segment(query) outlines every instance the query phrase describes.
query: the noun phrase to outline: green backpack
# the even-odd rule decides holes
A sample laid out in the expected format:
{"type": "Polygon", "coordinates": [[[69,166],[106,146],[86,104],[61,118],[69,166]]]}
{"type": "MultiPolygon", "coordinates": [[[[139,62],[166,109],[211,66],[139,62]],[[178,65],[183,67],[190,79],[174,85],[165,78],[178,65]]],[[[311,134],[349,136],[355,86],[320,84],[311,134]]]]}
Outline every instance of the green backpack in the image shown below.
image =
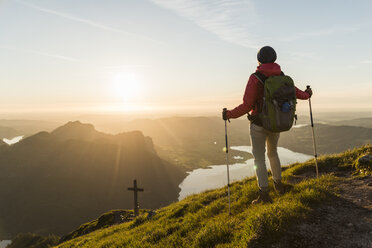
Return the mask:
{"type": "Polygon", "coordinates": [[[293,80],[288,76],[287,76],[282,73],[278,76],[273,76],[267,77],[259,72],[253,73],[259,81],[263,84],[264,88],[264,93],[262,105],[259,110],[259,114],[258,116],[261,121],[264,128],[268,130],[274,132],[278,132],[287,131],[292,127],[294,120],[298,118],[295,113],[296,109],[296,91],[293,80]]]}

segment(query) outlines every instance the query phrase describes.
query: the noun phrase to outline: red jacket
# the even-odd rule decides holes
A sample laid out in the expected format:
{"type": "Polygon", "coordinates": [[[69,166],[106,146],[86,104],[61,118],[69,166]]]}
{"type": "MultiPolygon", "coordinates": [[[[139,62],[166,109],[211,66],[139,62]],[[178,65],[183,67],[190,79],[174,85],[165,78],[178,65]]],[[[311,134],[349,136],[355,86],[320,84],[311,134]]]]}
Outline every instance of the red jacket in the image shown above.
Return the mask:
{"type": "MultiPolygon", "coordinates": [[[[262,103],[263,99],[263,93],[264,89],[262,83],[252,74],[248,81],[243,99],[243,103],[238,106],[232,110],[227,111],[227,118],[231,119],[238,118],[243,115],[251,112],[252,115],[256,115],[258,111],[258,106],[262,103]]],[[[281,70],[280,66],[276,63],[265,63],[258,66],[256,71],[260,72],[266,76],[275,76],[281,74],[281,70]]],[[[311,96],[306,92],[299,90],[296,86],[296,95],[297,99],[307,100],[311,96]]]]}

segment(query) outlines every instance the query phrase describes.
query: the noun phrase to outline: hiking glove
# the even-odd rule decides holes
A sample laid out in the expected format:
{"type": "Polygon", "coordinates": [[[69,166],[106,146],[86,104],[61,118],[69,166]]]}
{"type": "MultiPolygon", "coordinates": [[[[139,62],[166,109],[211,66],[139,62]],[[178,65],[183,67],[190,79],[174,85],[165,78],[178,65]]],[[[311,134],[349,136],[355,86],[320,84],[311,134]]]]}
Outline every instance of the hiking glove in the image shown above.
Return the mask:
{"type": "Polygon", "coordinates": [[[313,93],[311,88],[310,87],[306,89],[305,92],[307,92],[310,96],[311,97],[313,93]]]}
{"type": "Polygon", "coordinates": [[[224,121],[229,120],[227,117],[227,110],[228,109],[224,108],[222,113],[222,117],[224,121]]]}

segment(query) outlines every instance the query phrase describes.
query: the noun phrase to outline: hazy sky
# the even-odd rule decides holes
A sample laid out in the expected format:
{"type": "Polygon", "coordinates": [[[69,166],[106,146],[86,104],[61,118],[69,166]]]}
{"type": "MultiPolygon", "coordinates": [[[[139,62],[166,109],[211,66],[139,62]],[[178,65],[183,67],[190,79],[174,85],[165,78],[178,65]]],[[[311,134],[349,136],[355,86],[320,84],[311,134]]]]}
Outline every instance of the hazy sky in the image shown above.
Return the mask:
{"type": "MultiPolygon", "coordinates": [[[[186,109],[196,113],[206,110],[218,113],[222,107],[232,108],[241,102],[248,77],[257,67],[256,55],[259,47],[270,45],[276,49],[279,63],[285,73],[291,76],[298,87],[304,89],[307,83],[314,89],[313,105],[316,111],[335,110],[370,110],[372,106],[372,81],[370,73],[372,68],[372,2],[367,0],[302,1],[204,0],[13,0],[0,0],[0,79],[1,87],[0,112],[57,111],[126,111],[139,109],[151,111],[169,109],[182,112],[186,109]]],[[[305,108],[308,103],[302,102],[298,107],[305,108]]]]}

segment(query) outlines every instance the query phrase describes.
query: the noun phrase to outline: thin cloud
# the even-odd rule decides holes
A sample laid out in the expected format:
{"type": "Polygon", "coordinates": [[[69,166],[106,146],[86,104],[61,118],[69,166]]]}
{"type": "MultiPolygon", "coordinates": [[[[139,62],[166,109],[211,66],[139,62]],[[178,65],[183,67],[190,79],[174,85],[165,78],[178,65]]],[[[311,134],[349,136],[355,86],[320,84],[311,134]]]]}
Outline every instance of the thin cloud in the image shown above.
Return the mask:
{"type": "MultiPolygon", "coordinates": [[[[13,0],[23,5],[42,12],[58,16],[63,18],[82,23],[100,29],[113,32],[120,33],[125,33],[122,30],[107,26],[103,24],[89,20],[80,18],[63,12],[57,11],[51,9],[45,8],[32,4],[28,3],[18,0],[13,0]]],[[[132,33],[127,33],[130,34],[132,33]]]]}
{"type": "Polygon", "coordinates": [[[153,39],[146,36],[135,33],[129,32],[116,28],[108,26],[98,22],[74,16],[70,14],[50,9],[46,8],[33,4],[28,3],[20,0],[12,0],[19,3],[32,9],[42,12],[60,17],[66,19],[80,23],[99,29],[106,31],[122,34],[146,40],[160,44],[164,44],[164,43],[153,39]]]}
{"type": "Polygon", "coordinates": [[[292,58],[304,59],[319,60],[320,58],[321,57],[315,54],[316,53],[304,52],[291,52],[290,54],[292,58]]]}
{"type": "Polygon", "coordinates": [[[46,57],[62,60],[72,62],[80,62],[80,60],[76,58],[62,55],[56,54],[48,53],[41,51],[30,49],[19,48],[10,46],[6,46],[0,45],[0,49],[10,50],[23,52],[26,53],[34,54],[46,57]]]}
{"type": "Polygon", "coordinates": [[[359,62],[362,64],[372,64],[372,60],[365,60],[363,61],[359,62]]]}
{"type": "Polygon", "coordinates": [[[150,0],[155,4],[164,8],[172,10],[177,14],[193,22],[200,27],[216,35],[223,40],[245,47],[257,49],[259,47],[257,44],[256,37],[250,33],[249,28],[254,24],[257,19],[253,3],[249,0],[218,0],[214,1],[200,0],[150,0]]]}
{"type": "Polygon", "coordinates": [[[62,55],[46,53],[41,51],[31,50],[24,50],[24,51],[35,54],[47,57],[59,59],[67,61],[75,62],[79,62],[79,59],[71,57],[69,57],[62,55]]]}
{"type": "Polygon", "coordinates": [[[358,24],[359,25],[344,26],[322,29],[314,31],[298,33],[293,35],[290,35],[284,38],[280,38],[279,41],[286,42],[290,42],[310,37],[316,37],[334,35],[332,34],[348,33],[358,31],[363,26],[358,24]]]}

